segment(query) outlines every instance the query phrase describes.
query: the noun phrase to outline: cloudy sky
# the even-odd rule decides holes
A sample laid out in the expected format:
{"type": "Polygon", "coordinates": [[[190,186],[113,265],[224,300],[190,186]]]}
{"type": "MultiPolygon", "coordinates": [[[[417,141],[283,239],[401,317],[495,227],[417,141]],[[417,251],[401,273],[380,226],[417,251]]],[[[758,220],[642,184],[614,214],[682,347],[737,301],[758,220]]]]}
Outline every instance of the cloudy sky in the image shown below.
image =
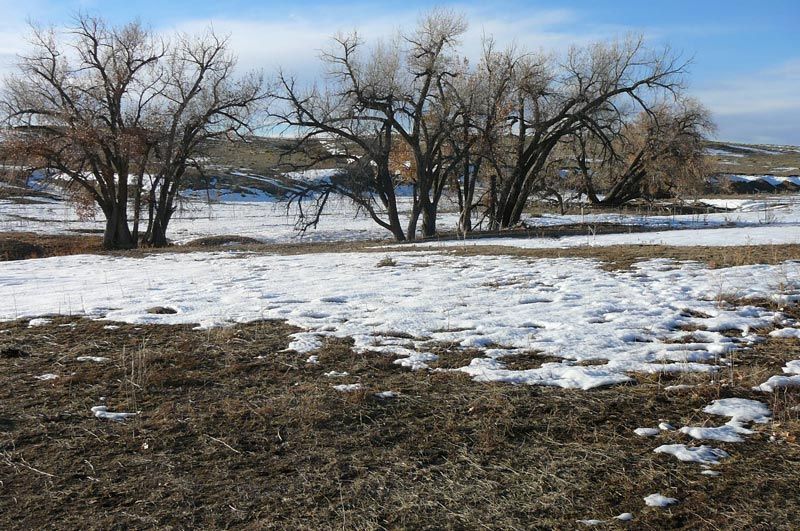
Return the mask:
{"type": "Polygon", "coordinates": [[[641,33],[655,46],[668,45],[692,60],[689,90],[712,110],[719,128],[717,137],[729,141],[800,145],[800,47],[796,41],[800,24],[800,3],[796,0],[731,1],[701,0],[642,1],[624,0],[562,1],[430,2],[407,0],[403,2],[327,1],[162,0],[127,1],[111,0],[0,0],[0,73],[12,70],[15,55],[24,49],[28,22],[64,26],[78,10],[105,17],[116,24],[138,18],[158,31],[182,30],[197,31],[211,24],[217,32],[229,34],[242,67],[262,69],[268,75],[278,67],[302,74],[315,72],[318,53],[332,33],[357,29],[367,38],[389,36],[397,30],[413,26],[420,12],[436,5],[445,5],[466,13],[471,26],[462,47],[468,55],[477,51],[482,34],[492,34],[500,44],[513,42],[529,50],[563,51],[571,45],[641,33]]]}

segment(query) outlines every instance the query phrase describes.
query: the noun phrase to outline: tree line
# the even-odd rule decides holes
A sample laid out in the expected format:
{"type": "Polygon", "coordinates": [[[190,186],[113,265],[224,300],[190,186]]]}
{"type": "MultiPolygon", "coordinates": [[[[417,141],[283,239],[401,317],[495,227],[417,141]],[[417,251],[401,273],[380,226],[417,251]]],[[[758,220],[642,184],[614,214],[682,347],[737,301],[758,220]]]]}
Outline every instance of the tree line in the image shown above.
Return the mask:
{"type": "Polygon", "coordinates": [[[305,184],[288,199],[305,203],[300,224],[306,227],[316,225],[332,194],[346,196],[399,241],[436,235],[440,203],[445,194],[458,202],[460,234],[476,229],[476,221],[492,230],[512,227],[520,222],[526,206],[535,195],[558,198],[567,188],[597,204],[618,205],[637,198],[680,194],[702,185],[706,174],[703,135],[714,128],[707,110],[684,94],[688,63],[668,49],[650,50],[639,37],[571,48],[563,57],[498,46],[490,36],[483,39],[480,57],[471,62],[460,52],[460,41],[468,27],[463,15],[439,8],[420,17],[417,26],[385,40],[365,42],[358,33],[336,34],[320,57],[326,74],[312,83],[302,83],[283,69],[267,82],[258,73],[237,74],[228,41],[212,32],[163,38],[136,22],[115,28],[96,18],[81,15],[63,37],[51,29],[34,29],[30,51],[20,57],[17,72],[6,80],[0,103],[9,127],[4,144],[6,155],[30,166],[60,172],[91,195],[107,219],[103,243],[108,249],[167,244],[166,232],[188,169],[202,170],[209,141],[248,135],[266,124],[293,138],[291,153],[302,152],[308,157],[307,167],[334,166],[341,169],[333,179],[305,184]],[[409,196],[410,211],[401,210],[401,195],[409,196]]]}

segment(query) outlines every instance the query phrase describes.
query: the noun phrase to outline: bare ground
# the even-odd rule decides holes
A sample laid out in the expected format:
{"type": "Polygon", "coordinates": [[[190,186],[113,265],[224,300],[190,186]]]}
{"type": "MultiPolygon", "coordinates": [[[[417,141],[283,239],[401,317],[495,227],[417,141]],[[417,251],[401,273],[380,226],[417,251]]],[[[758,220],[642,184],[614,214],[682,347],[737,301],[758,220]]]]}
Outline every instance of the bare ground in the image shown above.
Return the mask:
{"type": "MultiPolygon", "coordinates": [[[[93,529],[161,528],[314,529],[573,529],[579,519],[604,519],[629,511],[636,517],[630,524],[614,521],[605,526],[644,529],[795,529],[800,502],[799,393],[766,395],[749,390],[789,360],[800,358],[800,341],[771,339],[737,356],[736,370],[716,375],[636,375],[637,384],[585,392],[536,387],[476,383],[457,372],[408,372],[380,354],[354,354],[347,340],[332,340],[319,353],[319,364],[307,364],[304,356],[284,351],[291,328],[280,322],[260,322],[213,330],[193,330],[191,326],[130,325],[74,318],[55,318],[51,324],[31,328],[25,320],[0,324],[0,529],[72,528],[93,529]],[[678,433],[666,433],[655,439],[637,437],[631,430],[666,420],[676,425],[725,422],[699,413],[713,399],[732,396],[765,400],[775,408],[775,423],[757,426],[757,432],[741,444],[718,444],[732,455],[719,466],[720,478],[702,476],[699,468],[651,451],[659,444],[689,441],[678,433]],[[142,411],[124,423],[95,419],[89,408],[102,404],[112,411],[142,411]],[[658,492],[681,500],[669,509],[646,508],[641,497],[658,492]],[[340,393],[331,386],[356,381],[365,386],[361,392],[340,393]],[[682,391],[666,391],[665,386],[678,383],[700,384],[682,391]],[[373,393],[389,390],[401,393],[396,399],[379,399],[373,393]],[[107,362],[76,361],[77,356],[104,356],[107,362]],[[325,377],[327,371],[349,371],[347,378],[325,377]],[[60,374],[54,381],[35,380],[42,373],[60,374]]],[[[535,365],[535,353],[520,361],[535,365]]]]}
{"type": "MultiPolygon", "coordinates": [[[[387,248],[383,241],[260,244],[238,236],[218,236],[200,239],[189,244],[158,249],[145,248],[128,251],[103,251],[101,237],[88,235],[40,235],[32,233],[10,232],[0,234],[0,261],[27,259],[90,253],[116,256],[141,257],[163,252],[176,253],[206,252],[223,250],[287,255],[330,252],[369,252],[385,254],[389,251],[411,251],[442,252],[442,248],[398,245],[387,248]]],[[[716,247],[696,246],[692,247],[653,245],[621,245],[601,247],[578,247],[559,249],[526,249],[503,246],[481,245],[449,248],[445,251],[460,255],[505,255],[531,259],[576,257],[596,259],[605,263],[608,269],[624,269],[639,261],[658,258],[701,262],[713,268],[758,264],[774,264],[792,260],[800,260],[800,244],[716,247]]],[[[549,229],[548,236],[557,237],[585,230],[586,226],[576,225],[549,229]]],[[[627,232],[632,227],[626,226],[602,229],[627,232]]]]}

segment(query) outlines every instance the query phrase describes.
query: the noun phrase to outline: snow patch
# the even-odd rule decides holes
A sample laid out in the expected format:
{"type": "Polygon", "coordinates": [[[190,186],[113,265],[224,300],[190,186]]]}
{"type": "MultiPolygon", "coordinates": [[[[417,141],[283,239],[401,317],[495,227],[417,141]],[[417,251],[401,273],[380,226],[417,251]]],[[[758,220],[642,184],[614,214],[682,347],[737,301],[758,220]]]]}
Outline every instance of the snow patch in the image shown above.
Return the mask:
{"type": "Polygon", "coordinates": [[[647,506],[654,507],[666,507],[675,504],[679,501],[675,498],[667,497],[662,495],[658,493],[654,493],[647,496],[643,498],[647,506]]]}
{"type": "Polygon", "coordinates": [[[728,453],[721,449],[709,447],[710,446],[689,447],[683,444],[670,444],[660,446],[654,450],[654,452],[672,455],[683,462],[688,462],[704,464],[719,464],[720,460],[729,457],[728,453]]]}
{"type": "Polygon", "coordinates": [[[340,392],[356,392],[364,388],[359,382],[354,384],[348,384],[334,385],[333,388],[340,392]]]}
{"type": "Polygon", "coordinates": [[[109,412],[107,406],[93,406],[91,410],[96,418],[106,420],[119,421],[123,421],[128,418],[133,417],[139,413],[113,412],[109,412]]]}

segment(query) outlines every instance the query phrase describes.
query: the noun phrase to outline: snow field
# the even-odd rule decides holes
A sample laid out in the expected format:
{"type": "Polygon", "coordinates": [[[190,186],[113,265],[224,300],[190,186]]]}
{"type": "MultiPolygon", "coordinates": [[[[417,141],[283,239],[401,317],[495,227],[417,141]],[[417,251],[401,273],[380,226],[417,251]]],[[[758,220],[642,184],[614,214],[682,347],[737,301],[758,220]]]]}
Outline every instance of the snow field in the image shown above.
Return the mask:
{"type": "Polygon", "coordinates": [[[779,313],[752,306],[725,309],[716,302],[722,293],[745,297],[773,297],[780,281],[786,297],[795,297],[800,286],[784,279],[799,279],[798,264],[756,265],[717,270],[660,259],[642,263],[628,271],[608,272],[593,260],[562,259],[529,261],[503,256],[458,257],[431,253],[394,253],[395,267],[376,267],[382,256],[372,253],[311,254],[286,256],[231,253],[160,254],[141,258],[70,256],[0,264],[0,282],[9,294],[0,301],[0,320],[56,314],[78,314],[131,323],[196,323],[203,328],[262,319],[284,319],[306,331],[295,334],[289,349],[311,356],[327,337],[353,337],[357,351],[387,355],[411,369],[423,369],[438,358],[430,349],[441,342],[479,350],[484,354],[460,369],[478,380],[584,389],[627,382],[635,372],[710,372],[726,362],[727,353],[757,340],[750,328],[787,324],[779,313]],[[562,359],[524,370],[510,370],[504,366],[504,358],[532,351],[562,359]],[[147,310],[155,306],[171,307],[177,313],[152,315],[147,310]],[[707,329],[689,332],[676,330],[684,324],[707,329]],[[741,338],[725,337],[724,330],[739,330],[741,338]]]}

